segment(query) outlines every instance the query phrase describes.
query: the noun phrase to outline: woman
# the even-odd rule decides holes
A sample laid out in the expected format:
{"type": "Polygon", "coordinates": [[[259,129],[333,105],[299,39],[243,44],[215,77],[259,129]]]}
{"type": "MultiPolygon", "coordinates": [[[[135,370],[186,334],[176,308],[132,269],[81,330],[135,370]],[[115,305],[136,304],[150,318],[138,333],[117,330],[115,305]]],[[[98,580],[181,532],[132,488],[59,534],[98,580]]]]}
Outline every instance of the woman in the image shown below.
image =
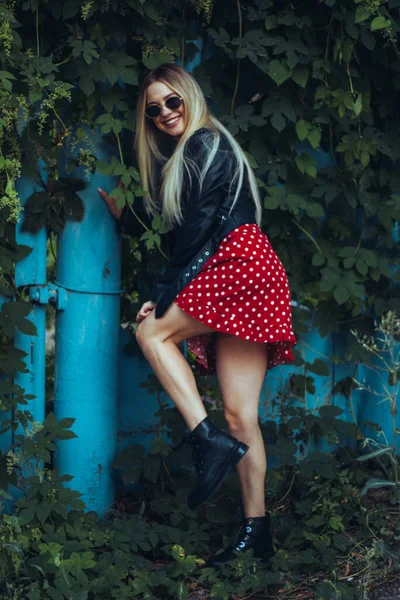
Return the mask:
{"type": "MultiPolygon", "coordinates": [[[[161,213],[165,221],[174,227],[175,241],[167,272],[158,282],[152,300],[144,303],[138,313],[137,340],[162,385],[181,413],[190,431],[187,440],[197,474],[196,484],[188,497],[189,507],[194,508],[211,497],[221,484],[225,475],[237,468],[240,480],[245,517],[233,544],[210,559],[207,565],[217,567],[232,559],[240,552],[253,547],[254,555],[267,559],[274,555],[269,516],[265,511],[264,488],[266,469],[266,454],[258,422],[258,403],[267,368],[294,360],[290,347],[297,343],[292,329],[288,281],[283,267],[260,228],[262,208],[254,175],[240,146],[225,128],[209,111],[200,88],[194,78],[179,66],[166,64],[148,73],[141,87],[137,109],[136,149],[143,189],[149,190],[144,202],[148,214],[161,213]],[[223,432],[209,420],[191,369],[177,346],[185,339],[205,371],[216,372],[223,398],[225,416],[230,434],[223,432]]],[[[119,216],[105,192],[99,190],[115,215],[119,216]]]]}

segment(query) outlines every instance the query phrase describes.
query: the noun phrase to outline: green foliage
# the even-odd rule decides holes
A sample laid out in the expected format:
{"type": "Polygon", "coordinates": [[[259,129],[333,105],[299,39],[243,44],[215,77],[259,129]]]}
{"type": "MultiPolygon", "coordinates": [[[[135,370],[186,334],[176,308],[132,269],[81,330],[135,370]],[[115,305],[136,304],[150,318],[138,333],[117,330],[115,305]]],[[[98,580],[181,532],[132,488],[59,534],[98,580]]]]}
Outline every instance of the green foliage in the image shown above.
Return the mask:
{"type": "Polygon", "coordinates": [[[35,233],[39,231],[47,224],[55,234],[64,229],[66,217],[76,221],[82,221],[85,210],[82,200],[76,192],[81,191],[86,186],[82,180],[69,178],[61,178],[49,182],[47,186],[47,191],[36,192],[29,197],[24,206],[25,217],[20,231],[29,231],[35,233]]]}
{"type": "MultiPolygon", "coordinates": [[[[279,589],[309,589],[309,576],[313,574],[313,590],[323,593],[327,582],[339,586],[346,598],[361,598],[364,589],[361,581],[349,576],[336,583],[336,571],[345,556],[352,562],[352,571],[357,572],[365,563],[376,568],[390,555],[396,562],[400,559],[395,548],[400,526],[395,508],[382,511],[383,494],[375,496],[371,487],[368,496],[360,494],[360,487],[372,474],[379,477],[382,467],[369,456],[369,469],[342,440],[358,438],[358,428],[339,419],[343,411],[334,406],[324,406],[315,414],[300,408],[291,408],[288,401],[280,404],[276,420],[262,423],[262,435],[271,442],[267,445],[268,455],[279,457],[279,464],[267,474],[266,493],[272,518],[276,556],[267,568],[249,552],[217,571],[204,567],[205,559],[222,544],[220,527],[226,529],[237,517],[238,482],[236,477],[228,478],[216,498],[193,513],[186,505],[186,493],[193,483],[193,476],[185,465],[186,455],[179,464],[164,445],[159,443],[162,429],[175,435],[176,410],[160,406],[160,430],[153,442],[151,453],[146,456],[143,447],[137,446],[127,450],[115,461],[118,468],[138,458],[160,457],[160,468],[156,477],[148,477],[145,468],[132,479],[139,483],[134,492],[101,518],[94,512],[85,512],[79,493],[68,487],[72,478],[36,464],[37,474],[25,478],[23,486],[24,495],[18,500],[15,514],[2,516],[0,523],[0,598],[19,593],[30,599],[75,599],[86,593],[97,600],[113,598],[188,598],[192,591],[208,590],[216,598],[244,598],[251,594],[270,592],[279,593],[279,589]],[[308,448],[312,439],[337,439],[337,449],[328,456],[315,450],[306,452],[296,461],[295,454],[300,446],[308,448]],[[379,536],[380,546],[374,546],[374,559],[367,543],[368,532],[379,536]],[[123,502],[132,506],[128,512],[123,502]]],[[[65,419],[56,424],[51,413],[42,427],[32,429],[31,447],[23,449],[31,459],[44,457],[54,438],[67,439],[73,419],[65,419]]],[[[150,392],[158,394],[160,386],[151,377],[146,384],[150,392]]],[[[390,466],[383,453],[379,458],[386,470],[390,466]]],[[[13,464],[20,465],[22,459],[14,457],[13,464]]],[[[16,445],[24,444],[21,436],[16,445]]],[[[7,492],[0,492],[7,499],[7,492]]]]}
{"type": "MultiPolygon", "coordinates": [[[[89,2],[81,8],[72,0],[61,4],[3,4],[0,31],[2,48],[0,142],[4,159],[0,158],[0,228],[6,240],[12,233],[12,224],[20,217],[16,192],[11,188],[23,165],[27,170],[33,138],[36,158],[41,156],[47,163],[51,181],[58,181],[58,160],[74,136],[79,121],[113,141],[119,153],[107,164],[83,149],[79,160],[106,175],[119,177],[123,186],[110,191],[117,199],[118,209],[126,205],[139,218],[134,205],[143,195],[137,171],[123,150],[123,142],[133,132],[138,84],[145,71],[163,62],[190,58],[196,47],[181,41],[193,38],[193,26],[199,36],[209,37],[214,45],[213,53],[195,72],[217,115],[237,137],[258,170],[265,209],[264,227],[287,269],[295,298],[330,318],[333,304],[338,307],[339,321],[357,317],[366,311],[371,319],[389,309],[399,309],[397,296],[393,296],[390,283],[398,265],[393,262],[391,251],[395,242],[390,235],[399,219],[399,182],[394,163],[400,156],[400,147],[392,126],[398,83],[398,6],[376,0],[351,3],[345,8],[333,0],[322,1],[310,12],[305,4],[289,7],[281,1],[268,8],[257,2],[226,7],[209,1],[166,5],[161,1],[105,3],[89,2]],[[374,247],[381,261],[379,267],[363,268],[362,253],[374,247]],[[49,20],[56,24],[57,36],[46,35],[40,26],[49,20]],[[332,167],[321,168],[315,151],[328,154],[332,167]],[[342,270],[339,263],[344,244],[352,254],[342,270]],[[287,191],[283,198],[270,191],[278,186],[287,191]],[[332,263],[321,269],[323,255],[332,263]],[[326,250],[316,259],[315,247],[326,250]]],[[[66,218],[83,218],[83,205],[76,195],[63,191],[62,195],[42,187],[28,204],[25,227],[35,231],[46,225],[54,232],[62,230],[66,218]]],[[[164,230],[155,221],[139,234],[143,254],[161,248],[164,230]]],[[[86,142],[81,130],[79,144],[86,142]]]]}
{"type": "MultiPolygon", "coordinates": [[[[164,62],[191,60],[197,47],[188,41],[200,36],[213,44],[213,51],[194,72],[214,112],[237,138],[255,170],[264,208],[263,225],[289,275],[292,292],[301,309],[293,311],[298,334],[308,331],[301,312],[305,307],[322,336],[333,331],[347,331],[349,322],[363,334],[371,330],[375,318],[400,309],[399,295],[394,286],[400,279],[393,231],[400,219],[399,137],[397,131],[397,100],[399,84],[399,8],[397,0],[323,1],[310,3],[221,2],[206,0],[160,0],[12,1],[0,1],[0,293],[8,298],[0,311],[0,372],[9,378],[0,380],[0,409],[12,415],[1,421],[0,434],[12,430],[15,442],[7,453],[0,453],[0,500],[10,499],[8,486],[19,485],[22,493],[15,515],[0,516],[0,598],[40,600],[189,598],[192,592],[205,591],[218,599],[266,595],[296,594],[300,588],[317,598],[365,599],[367,580],[352,574],[367,572],[370,578],[385,570],[387,560],[398,568],[400,527],[394,505],[398,502],[398,464],[394,449],[382,443],[363,453],[350,448],[346,440],[360,442],[362,435],[356,425],[340,419],[342,410],[333,404],[311,410],[290,405],[293,397],[304,402],[316,393],[316,377],[326,377],[330,369],[326,360],[305,361],[296,355],[297,372],[286,384],[285,393],[272,401],[280,419],[261,424],[268,454],[277,458],[277,467],[268,471],[266,493],[273,518],[277,555],[267,570],[248,554],[217,572],[203,567],[205,558],[228,540],[218,530],[235,520],[239,492],[237,478],[228,478],[219,497],[195,514],[186,505],[185,494],[193,482],[186,453],[171,453],[170,441],[176,442],[182,432],[182,420],[160,403],[160,426],[148,454],[138,445],[126,449],[114,462],[124,484],[137,483],[130,512],[114,509],[101,519],[95,513],[85,513],[80,493],[69,488],[70,477],[50,469],[54,442],[74,437],[71,418],[57,423],[49,412],[44,424],[35,423],[28,409],[31,397],[12,381],[16,371],[25,372],[24,352],[13,347],[14,330],[35,336],[26,290],[15,289],[14,264],[29,254],[30,248],[15,243],[15,223],[23,218],[23,229],[36,232],[45,226],[51,235],[61,232],[67,219],[83,219],[82,180],[66,177],[61,165],[85,167],[87,177],[96,171],[121,182],[110,194],[138,220],[140,232],[124,245],[126,295],[122,299],[122,312],[129,322],[139,299],[138,282],[162,264],[159,251],[167,228],[157,215],[148,226],[140,219],[138,205],[145,192],[131,154],[138,85],[146,71],[164,62]],[[35,182],[35,190],[22,212],[16,184],[21,173],[35,182]],[[117,151],[109,161],[98,160],[92,138],[99,132],[117,151]],[[311,447],[324,439],[337,445],[331,456],[311,447]],[[36,171],[39,158],[46,164],[46,180],[36,171]]],[[[389,390],[385,398],[395,415],[394,387],[399,384],[400,367],[392,366],[387,374],[389,390]]],[[[350,400],[357,378],[345,377],[332,392],[350,400]]],[[[219,404],[215,381],[199,378],[200,387],[219,404]]],[[[353,350],[353,361],[365,360],[371,349],[353,350]]],[[[151,380],[143,384],[160,399],[158,382],[151,380]]]]}

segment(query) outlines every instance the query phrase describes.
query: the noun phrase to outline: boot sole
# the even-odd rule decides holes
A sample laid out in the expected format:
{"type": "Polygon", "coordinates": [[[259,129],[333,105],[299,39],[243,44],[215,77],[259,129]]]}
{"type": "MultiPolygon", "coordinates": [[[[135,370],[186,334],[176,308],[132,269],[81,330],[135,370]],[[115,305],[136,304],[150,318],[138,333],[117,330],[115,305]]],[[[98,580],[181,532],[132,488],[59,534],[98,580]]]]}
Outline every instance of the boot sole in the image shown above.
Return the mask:
{"type": "Polygon", "coordinates": [[[189,508],[193,510],[209,499],[220,487],[225,477],[229,474],[234,471],[237,465],[247,452],[249,448],[246,444],[240,442],[238,446],[232,449],[221,469],[213,481],[219,481],[215,486],[211,485],[208,493],[204,494],[200,500],[196,498],[194,502],[188,502],[189,508]]]}
{"type": "MultiPolygon", "coordinates": [[[[210,567],[215,569],[219,568],[223,565],[227,564],[239,556],[236,555],[222,562],[218,562],[218,557],[214,557],[205,562],[205,568],[210,567]]],[[[255,556],[255,558],[259,558],[263,561],[266,566],[270,561],[277,553],[273,550],[269,550],[271,551],[266,551],[255,556]]]]}

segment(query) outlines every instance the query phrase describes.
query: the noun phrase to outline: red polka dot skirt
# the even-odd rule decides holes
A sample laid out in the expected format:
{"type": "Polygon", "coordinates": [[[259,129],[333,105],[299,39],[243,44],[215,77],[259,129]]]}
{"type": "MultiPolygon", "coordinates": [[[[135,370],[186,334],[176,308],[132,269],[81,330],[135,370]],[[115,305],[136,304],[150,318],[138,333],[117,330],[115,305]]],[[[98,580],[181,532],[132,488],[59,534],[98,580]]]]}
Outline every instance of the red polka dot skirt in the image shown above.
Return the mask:
{"type": "MultiPolygon", "coordinates": [[[[289,286],[286,273],[282,264],[273,249],[267,237],[256,224],[244,224],[231,231],[221,242],[216,252],[204,265],[196,277],[182,289],[175,299],[175,303],[184,311],[216,332],[221,331],[247,340],[268,344],[268,370],[279,364],[291,363],[294,359],[291,349],[297,342],[292,329],[292,322],[289,286]]],[[[187,340],[189,348],[206,373],[215,373],[215,336],[211,333],[193,337],[187,340]]]]}

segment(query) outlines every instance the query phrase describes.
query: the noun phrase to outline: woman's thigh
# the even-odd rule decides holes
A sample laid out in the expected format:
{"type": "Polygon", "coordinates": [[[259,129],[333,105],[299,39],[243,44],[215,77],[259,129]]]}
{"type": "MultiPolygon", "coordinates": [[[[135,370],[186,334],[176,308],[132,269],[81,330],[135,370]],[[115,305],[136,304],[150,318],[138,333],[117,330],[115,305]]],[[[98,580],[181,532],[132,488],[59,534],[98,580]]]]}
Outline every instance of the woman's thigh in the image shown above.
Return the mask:
{"type": "Polygon", "coordinates": [[[261,391],[267,369],[267,348],[266,344],[244,340],[235,336],[219,332],[216,339],[216,371],[223,399],[226,417],[239,417],[258,422],[258,408],[261,391]]]}
{"type": "Polygon", "coordinates": [[[214,330],[198,321],[189,315],[173,302],[162,317],[158,319],[155,318],[155,309],[142,321],[137,329],[137,334],[138,339],[150,340],[152,338],[163,342],[167,340],[171,341],[176,344],[194,336],[213,332],[214,330]]]}

